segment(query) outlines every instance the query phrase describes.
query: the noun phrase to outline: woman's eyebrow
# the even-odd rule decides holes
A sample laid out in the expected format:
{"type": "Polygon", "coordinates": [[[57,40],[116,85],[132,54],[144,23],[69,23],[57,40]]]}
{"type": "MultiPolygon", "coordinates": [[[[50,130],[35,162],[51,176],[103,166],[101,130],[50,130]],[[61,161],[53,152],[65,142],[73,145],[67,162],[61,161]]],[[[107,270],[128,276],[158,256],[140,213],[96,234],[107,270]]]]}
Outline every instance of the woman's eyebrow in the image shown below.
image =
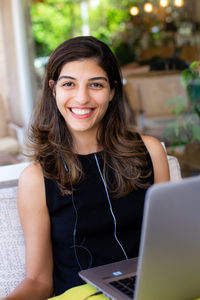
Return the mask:
{"type": "Polygon", "coordinates": [[[71,76],[63,75],[59,77],[58,80],[58,81],[62,79],[70,79],[75,80],[77,79],[71,76]]]}
{"type": "MultiPolygon", "coordinates": [[[[96,76],[98,77],[93,77],[88,79],[88,81],[99,80],[103,80],[107,82],[108,82],[108,79],[106,77],[100,76],[96,76]]],[[[58,81],[62,79],[70,79],[75,80],[77,79],[71,76],[65,75],[63,75],[59,77],[58,80],[58,81]]]]}
{"type": "Polygon", "coordinates": [[[108,82],[108,79],[105,77],[98,76],[100,77],[93,77],[88,80],[88,81],[99,80],[106,80],[104,81],[108,82]]]}

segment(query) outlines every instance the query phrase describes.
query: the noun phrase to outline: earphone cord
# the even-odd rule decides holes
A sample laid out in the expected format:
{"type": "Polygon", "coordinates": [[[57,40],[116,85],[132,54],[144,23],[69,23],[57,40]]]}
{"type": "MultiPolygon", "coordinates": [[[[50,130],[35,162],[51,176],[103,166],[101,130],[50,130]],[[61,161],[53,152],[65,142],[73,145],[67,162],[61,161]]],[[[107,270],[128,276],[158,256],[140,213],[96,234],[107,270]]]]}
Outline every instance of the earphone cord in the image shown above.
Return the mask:
{"type": "Polygon", "coordinates": [[[111,214],[113,218],[114,224],[114,235],[115,239],[120,247],[124,255],[126,260],[128,259],[128,257],[124,249],[117,236],[116,229],[116,219],[113,211],[112,206],[109,195],[107,188],[107,186],[102,174],[99,164],[96,154],[96,152],[94,155],[96,162],[101,178],[103,182],[104,186],[108,201],[111,214]]]}
{"type": "MultiPolygon", "coordinates": [[[[90,250],[85,247],[81,245],[77,245],[76,242],[77,222],[78,224],[78,212],[75,204],[74,197],[73,186],[70,174],[69,175],[71,188],[72,194],[72,203],[75,214],[75,220],[73,234],[73,245],[75,257],[77,262],[80,269],[81,270],[83,269],[79,260],[77,252],[77,248],[80,248],[86,251],[89,255],[90,261],[87,268],[90,268],[92,265],[92,255],[90,251],[90,250]]],[[[64,163],[65,165],[65,162],[64,163]]]]}
{"type": "Polygon", "coordinates": [[[74,202],[74,196],[73,187],[71,179],[71,177],[69,174],[70,180],[70,182],[72,194],[72,203],[75,214],[75,220],[73,232],[73,245],[75,257],[80,269],[82,269],[80,262],[78,258],[76,246],[76,234],[77,226],[78,218],[78,214],[77,209],[74,202]]]}

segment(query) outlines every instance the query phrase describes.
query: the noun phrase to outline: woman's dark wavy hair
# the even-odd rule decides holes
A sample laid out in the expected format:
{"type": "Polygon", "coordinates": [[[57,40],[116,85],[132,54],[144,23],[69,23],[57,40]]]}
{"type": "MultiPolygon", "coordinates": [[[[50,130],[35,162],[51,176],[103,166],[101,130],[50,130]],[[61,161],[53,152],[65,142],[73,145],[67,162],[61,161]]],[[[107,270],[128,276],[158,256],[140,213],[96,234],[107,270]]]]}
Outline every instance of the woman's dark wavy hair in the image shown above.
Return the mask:
{"type": "Polygon", "coordinates": [[[45,80],[41,97],[35,108],[29,132],[29,147],[33,150],[31,158],[40,162],[45,177],[55,180],[63,194],[70,194],[71,190],[70,179],[73,185],[76,185],[84,175],[82,169],[82,167],[77,155],[73,151],[73,140],[69,130],[64,119],[58,110],[56,104],[52,89],[49,85],[49,80],[56,82],[63,66],[68,62],[86,59],[95,59],[100,67],[107,73],[111,89],[115,87],[115,93],[113,98],[110,102],[107,111],[102,120],[102,125],[99,129],[97,135],[97,140],[103,149],[101,153],[104,163],[103,173],[108,186],[109,190],[113,197],[120,197],[127,194],[135,188],[148,186],[146,179],[149,175],[143,172],[147,164],[144,146],[137,134],[127,127],[123,100],[122,83],[120,71],[115,57],[107,45],[95,38],[90,36],[82,36],[69,39],[56,48],[51,55],[47,64],[45,80]],[[114,178],[109,178],[108,169],[114,169],[114,178]],[[67,177],[63,162],[67,164],[69,170],[67,177]]]}

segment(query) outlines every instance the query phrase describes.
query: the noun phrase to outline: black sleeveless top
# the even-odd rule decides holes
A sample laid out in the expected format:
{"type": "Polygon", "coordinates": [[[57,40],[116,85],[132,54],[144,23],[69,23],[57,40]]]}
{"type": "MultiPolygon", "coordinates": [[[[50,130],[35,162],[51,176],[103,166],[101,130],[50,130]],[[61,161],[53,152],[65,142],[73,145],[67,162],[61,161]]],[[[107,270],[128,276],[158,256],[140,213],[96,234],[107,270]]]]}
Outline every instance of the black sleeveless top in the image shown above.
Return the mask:
{"type": "MultiPolygon", "coordinates": [[[[58,295],[70,288],[85,283],[77,276],[80,269],[78,261],[83,269],[113,262],[125,259],[124,253],[114,238],[114,224],[105,190],[93,153],[88,155],[78,155],[83,167],[85,178],[75,186],[74,196],[75,210],[72,203],[72,196],[61,195],[56,183],[52,180],[45,178],[45,184],[47,204],[49,211],[51,223],[51,233],[53,249],[54,269],[54,287],[55,295],[58,295]],[[73,234],[75,227],[76,214],[75,209],[77,210],[78,217],[76,229],[75,241],[74,243],[73,234]],[[76,245],[76,252],[77,256],[75,255],[74,246],[76,245]]],[[[117,236],[129,259],[138,256],[139,245],[143,212],[144,200],[146,189],[138,189],[125,196],[120,198],[110,198],[117,225],[117,236]]],[[[148,180],[152,184],[154,179],[152,162],[148,151],[146,155],[148,164],[146,168],[153,172],[148,180]]],[[[103,165],[100,153],[96,153],[101,169],[103,165]]]]}

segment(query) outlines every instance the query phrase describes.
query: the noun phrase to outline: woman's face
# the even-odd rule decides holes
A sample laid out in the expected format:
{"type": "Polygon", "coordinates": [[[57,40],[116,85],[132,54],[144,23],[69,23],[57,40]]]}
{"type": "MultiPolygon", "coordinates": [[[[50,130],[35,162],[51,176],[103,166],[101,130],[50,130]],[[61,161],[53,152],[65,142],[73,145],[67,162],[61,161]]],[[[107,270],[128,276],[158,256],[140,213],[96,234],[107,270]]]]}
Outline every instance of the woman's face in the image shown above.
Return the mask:
{"type": "Polygon", "coordinates": [[[95,59],[84,59],[86,60],[74,61],[65,64],[61,71],[55,87],[56,102],[59,110],[65,120],[72,135],[76,135],[79,133],[83,134],[84,133],[95,134],[101,123],[101,121],[107,110],[108,106],[114,95],[114,89],[111,90],[106,72],[97,64],[95,59]]]}

